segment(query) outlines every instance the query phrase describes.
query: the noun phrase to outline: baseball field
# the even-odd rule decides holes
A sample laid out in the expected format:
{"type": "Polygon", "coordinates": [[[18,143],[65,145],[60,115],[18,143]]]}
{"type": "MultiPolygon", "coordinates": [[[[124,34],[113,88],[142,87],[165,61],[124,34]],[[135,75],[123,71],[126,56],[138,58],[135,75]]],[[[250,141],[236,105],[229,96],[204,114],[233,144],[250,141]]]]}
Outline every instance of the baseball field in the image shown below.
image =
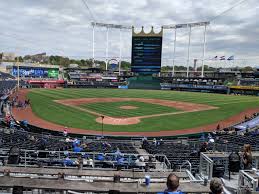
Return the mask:
{"type": "Polygon", "coordinates": [[[202,129],[206,130],[209,126],[214,127],[219,123],[223,126],[237,122],[246,114],[259,111],[259,98],[252,96],[238,96],[203,93],[180,92],[172,91],[136,90],[101,89],[33,89],[20,94],[30,99],[31,103],[31,113],[27,110],[14,110],[15,116],[21,119],[26,119],[30,121],[31,114],[34,116],[31,121],[37,123],[35,120],[39,119],[48,123],[52,123],[56,126],[64,126],[83,130],[98,131],[102,130],[102,122],[104,132],[155,132],[172,131],[188,129],[202,129]]]}

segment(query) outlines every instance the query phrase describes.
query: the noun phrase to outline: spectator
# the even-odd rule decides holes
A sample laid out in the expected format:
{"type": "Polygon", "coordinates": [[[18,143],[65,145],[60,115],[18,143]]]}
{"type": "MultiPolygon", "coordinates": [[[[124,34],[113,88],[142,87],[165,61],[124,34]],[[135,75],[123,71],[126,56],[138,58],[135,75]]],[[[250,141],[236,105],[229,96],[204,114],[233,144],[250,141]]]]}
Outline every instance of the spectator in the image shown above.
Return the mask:
{"type": "Polygon", "coordinates": [[[75,162],[75,163],[78,167],[79,170],[82,170],[83,168],[83,160],[82,155],[78,155],[78,157],[76,161],[75,162]]]}
{"type": "Polygon", "coordinates": [[[67,128],[66,126],[63,132],[63,136],[66,137],[68,133],[67,128]]]}
{"type": "Polygon", "coordinates": [[[115,159],[117,160],[117,158],[121,158],[123,155],[120,151],[120,150],[117,146],[117,149],[115,153],[114,154],[115,159]]]}
{"type": "Polygon", "coordinates": [[[83,157],[83,164],[87,166],[94,167],[93,159],[90,158],[88,154],[84,154],[83,157]]]}
{"type": "Polygon", "coordinates": [[[14,127],[14,123],[15,125],[14,121],[11,120],[10,123],[10,128],[13,129],[14,127]]]}
{"type": "Polygon", "coordinates": [[[243,150],[244,148],[243,160],[242,160],[243,162],[244,170],[251,170],[252,168],[252,160],[251,145],[249,144],[245,144],[243,150]]]}
{"type": "Polygon", "coordinates": [[[73,152],[78,153],[82,151],[84,149],[82,148],[81,147],[77,145],[78,146],[73,147],[73,152]]]}
{"type": "Polygon", "coordinates": [[[172,173],[167,177],[167,190],[166,188],[165,192],[170,192],[170,194],[182,194],[182,192],[178,190],[179,184],[179,177],[172,173]]]}
{"type": "Polygon", "coordinates": [[[105,159],[104,155],[105,154],[101,153],[97,155],[97,160],[102,161],[106,160],[105,159]]]}
{"type": "Polygon", "coordinates": [[[142,140],[142,148],[145,149],[145,147],[149,145],[149,144],[146,137],[145,136],[142,140]]]}
{"type": "Polygon", "coordinates": [[[223,186],[221,180],[218,178],[212,178],[210,182],[210,189],[212,193],[213,194],[222,194],[223,192],[223,186]]]}
{"type": "Polygon", "coordinates": [[[141,169],[144,169],[146,165],[145,161],[144,163],[144,158],[145,157],[141,156],[135,161],[135,166],[141,169]]]}
{"type": "Polygon", "coordinates": [[[212,136],[209,136],[208,139],[208,143],[214,143],[215,141],[212,136]]]}
{"type": "MultiPolygon", "coordinates": [[[[107,142],[103,142],[102,145],[103,149],[106,150],[110,149],[111,147],[111,145],[107,142]]],[[[117,149],[118,149],[118,148],[117,147],[117,149]]]]}
{"type": "Polygon", "coordinates": [[[163,145],[163,139],[160,139],[160,145],[163,145]]]}
{"type": "Polygon", "coordinates": [[[154,147],[155,146],[157,145],[157,141],[155,137],[153,140],[154,147]]]}
{"type": "Polygon", "coordinates": [[[199,139],[199,141],[204,142],[205,140],[205,134],[203,132],[201,136],[199,139]]]}
{"type": "Polygon", "coordinates": [[[220,129],[220,124],[218,124],[216,128],[217,131],[221,130],[220,129]]]}
{"type": "Polygon", "coordinates": [[[204,142],[201,146],[200,151],[199,149],[199,153],[204,152],[208,151],[207,150],[208,143],[206,142],[204,142]]]}
{"type": "Polygon", "coordinates": [[[64,166],[70,166],[74,165],[74,163],[69,157],[68,155],[64,160],[63,162],[64,166]]]}
{"type": "Polygon", "coordinates": [[[73,142],[73,139],[72,139],[68,137],[65,139],[65,142],[68,142],[66,143],[71,142],[69,143],[73,142]]]}
{"type": "Polygon", "coordinates": [[[75,138],[72,144],[74,148],[75,147],[81,143],[80,140],[76,139],[75,138]]]}
{"type": "Polygon", "coordinates": [[[124,165],[124,158],[122,157],[118,157],[116,162],[117,168],[117,170],[121,170],[124,165]]]}

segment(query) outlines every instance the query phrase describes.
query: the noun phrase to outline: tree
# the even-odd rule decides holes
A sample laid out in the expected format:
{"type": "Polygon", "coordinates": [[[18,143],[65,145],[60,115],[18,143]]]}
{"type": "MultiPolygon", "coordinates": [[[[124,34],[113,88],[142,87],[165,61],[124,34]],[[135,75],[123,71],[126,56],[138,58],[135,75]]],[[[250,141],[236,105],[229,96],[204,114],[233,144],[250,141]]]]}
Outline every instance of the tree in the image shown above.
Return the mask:
{"type": "Polygon", "coordinates": [[[254,71],[252,67],[251,66],[247,66],[243,68],[241,68],[241,72],[249,72],[254,71]]]}
{"type": "Polygon", "coordinates": [[[131,63],[126,61],[121,61],[121,69],[125,70],[129,70],[131,67],[131,63]]]}
{"type": "Polygon", "coordinates": [[[162,72],[171,71],[172,71],[173,68],[170,66],[162,66],[161,69],[162,72]]]}
{"type": "Polygon", "coordinates": [[[23,57],[21,56],[17,56],[19,57],[15,57],[15,61],[19,60],[19,62],[23,62],[23,57]]]}

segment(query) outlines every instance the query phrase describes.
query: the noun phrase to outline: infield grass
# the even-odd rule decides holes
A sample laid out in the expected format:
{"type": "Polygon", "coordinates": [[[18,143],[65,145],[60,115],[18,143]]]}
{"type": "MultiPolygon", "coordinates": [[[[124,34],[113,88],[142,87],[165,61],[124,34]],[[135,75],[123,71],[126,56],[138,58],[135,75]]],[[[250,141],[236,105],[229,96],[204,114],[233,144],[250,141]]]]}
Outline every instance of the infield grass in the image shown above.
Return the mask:
{"type": "Polygon", "coordinates": [[[174,108],[155,104],[141,102],[133,101],[125,101],[121,102],[102,102],[86,104],[80,106],[89,110],[94,111],[101,114],[114,117],[132,117],[148,115],[177,112],[178,110],[174,108]],[[132,106],[137,108],[135,109],[128,109],[128,110],[120,108],[122,106],[132,106]]]}

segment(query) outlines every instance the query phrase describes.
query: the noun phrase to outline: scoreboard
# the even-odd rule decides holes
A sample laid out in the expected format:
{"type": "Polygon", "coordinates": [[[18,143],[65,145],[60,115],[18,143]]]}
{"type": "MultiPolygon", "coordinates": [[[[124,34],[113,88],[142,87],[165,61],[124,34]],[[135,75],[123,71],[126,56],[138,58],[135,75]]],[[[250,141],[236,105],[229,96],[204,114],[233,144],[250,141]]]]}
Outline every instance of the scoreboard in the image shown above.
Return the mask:
{"type": "Polygon", "coordinates": [[[148,74],[159,73],[161,69],[161,65],[162,45],[162,36],[155,36],[155,34],[151,34],[153,35],[133,36],[132,37],[132,52],[131,71],[134,72],[142,74],[148,74]]]}

